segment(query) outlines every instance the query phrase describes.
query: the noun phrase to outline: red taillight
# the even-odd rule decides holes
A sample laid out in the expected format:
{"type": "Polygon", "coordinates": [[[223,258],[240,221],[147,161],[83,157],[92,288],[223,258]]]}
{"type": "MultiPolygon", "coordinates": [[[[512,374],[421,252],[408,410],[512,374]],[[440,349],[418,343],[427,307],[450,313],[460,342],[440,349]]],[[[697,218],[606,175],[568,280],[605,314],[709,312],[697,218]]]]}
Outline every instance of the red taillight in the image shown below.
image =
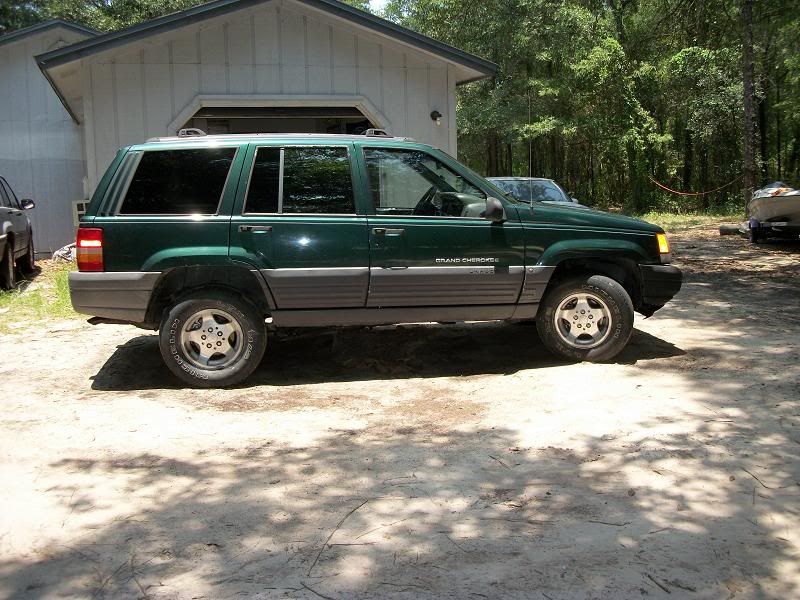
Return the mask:
{"type": "Polygon", "coordinates": [[[77,260],[79,271],[104,271],[103,252],[103,230],[98,228],[79,228],[77,233],[76,250],[77,260]]]}

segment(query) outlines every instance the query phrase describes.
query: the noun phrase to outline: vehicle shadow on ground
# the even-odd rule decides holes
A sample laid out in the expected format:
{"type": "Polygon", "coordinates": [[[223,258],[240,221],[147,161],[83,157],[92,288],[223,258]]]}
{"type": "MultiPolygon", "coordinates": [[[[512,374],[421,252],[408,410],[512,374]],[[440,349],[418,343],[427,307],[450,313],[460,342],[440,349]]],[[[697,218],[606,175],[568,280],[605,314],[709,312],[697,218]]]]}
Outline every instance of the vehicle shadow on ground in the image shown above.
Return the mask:
{"type": "MultiPolygon", "coordinates": [[[[470,323],[453,325],[425,324],[370,328],[296,329],[283,331],[270,338],[264,360],[255,373],[240,387],[249,388],[263,385],[287,386],[342,381],[358,381],[499,374],[508,375],[524,370],[554,367],[568,363],[549,353],[540,342],[535,327],[509,323],[470,323]]],[[[166,368],[159,352],[157,335],[138,336],[120,346],[92,378],[92,390],[121,391],[177,388],[184,387],[166,368]]],[[[635,330],[628,346],[613,362],[626,364],[684,355],[684,350],[640,330],[635,330]]]]}
{"type": "Polygon", "coordinates": [[[751,462],[736,455],[742,438],[747,438],[752,452],[773,462],[795,447],[787,432],[768,435],[761,429],[766,414],[756,407],[735,424],[703,422],[702,414],[684,424],[690,427],[674,434],[660,430],[658,418],[632,424],[642,437],[616,441],[606,436],[580,439],[581,450],[521,445],[518,432],[510,428],[449,430],[432,422],[423,428],[378,426],[364,431],[333,431],[315,438],[309,446],[281,446],[270,441],[268,434],[245,447],[216,445],[185,459],[138,452],[97,460],[90,451],[70,455],[43,468],[62,472],[67,490],[59,500],[75,519],[88,518],[70,545],[44,546],[28,559],[0,560],[0,595],[7,597],[175,598],[191,590],[209,597],[368,598],[533,598],[613,597],[685,597],[692,591],[705,598],[731,596],[785,599],[800,594],[790,567],[796,559],[776,517],[797,508],[797,468],[757,469],[762,485],[741,470],[751,462]],[[105,481],[136,511],[98,522],[92,511],[109,502],[105,481]],[[635,485],[629,475],[641,470],[660,474],[650,485],[635,485]]]}

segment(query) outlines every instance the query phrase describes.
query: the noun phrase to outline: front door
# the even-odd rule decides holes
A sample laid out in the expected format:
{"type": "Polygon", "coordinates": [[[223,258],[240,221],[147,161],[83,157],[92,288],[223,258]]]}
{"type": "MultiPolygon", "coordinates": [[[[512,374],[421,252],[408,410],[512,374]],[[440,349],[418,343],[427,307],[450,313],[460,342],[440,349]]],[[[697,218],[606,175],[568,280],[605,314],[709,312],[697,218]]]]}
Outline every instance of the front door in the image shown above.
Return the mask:
{"type": "Polygon", "coordinates": [[[351,160],[352,144],[308,145],[276,143],[272,145],[251,145],[240,185],[230,231],[230,258],[254,265],[264,275],[278,309],[308,309],[360,307],[365,306],[369,277],[369,252],[366,217],[363,210],[357,212],[353,182],[355,178],[351,160]]]}
{"type": "Polygon", "coordinates": [[[369,307],[486,305],[509,305],[517,302],[524,278],[524,244],[522,228],[514,213],[509,214],[510,220],[502,223],[491,222],[483,217],[486,206],[486,195],[465,175],[445,163],[445,159],[419,149],[380,147],[363,147],[363,160],[373,204],[369,220],[371,257],[369,307]]]}

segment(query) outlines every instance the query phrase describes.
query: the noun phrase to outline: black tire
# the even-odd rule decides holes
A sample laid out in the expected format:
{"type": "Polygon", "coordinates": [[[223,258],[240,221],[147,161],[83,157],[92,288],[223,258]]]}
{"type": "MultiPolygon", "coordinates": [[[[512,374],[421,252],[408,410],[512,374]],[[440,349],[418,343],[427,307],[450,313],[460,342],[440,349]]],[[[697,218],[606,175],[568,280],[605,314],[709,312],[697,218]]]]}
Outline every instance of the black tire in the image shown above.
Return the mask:
{"type": "Polygon", "coordinates": [[[17,260],[17,267],[23,275],[31,275],[35,270],[35,257],[33,240],[31,235],[28,244],[26,254],[17,260]]]}
{"type": "MultiPolygon", "coordinates": [[[[171,308],[162,321],[159,334],[159,345],[162,356],[169,369],[182,381],[194,387],[208,388],[232,386],[244,381],[258,366],[263,357],[266,346],[266,329],[264,316],[248,302],[225,295],[206,294],[213,297],[190,298],[181,301],[171,308]],[[187,341],[190,335],[205,333],[197,329],[186,331],[191,325],[190,320],[197,322],[192,316],[204,311],[212,311],[217,319],[222,315],[229,315],[241,333],[234,336],[236,342],[228,346],[240,348],[233,353],[230,364],[204,367],[198,363],[199,357],[190,355],[199,348],[192,340],[187,341]]],[[[227,319],[223,319],[220,327],[226,326],[227,319]]],[[[223,336],[218,331],[212,334],[223,336]]]]}
{"type": "Polygon", "coordinates": [[[762,237],[758,229],[752,226],[748,228],[748,238],[751,243],[757,244],[761,241],[762,237]]]}
{"type": "Polygon", "coordinates": [[[15,262],[13,258],[13,252],[11,244],[7,244],[3,249],[2,258],[0,261],[0,288],[7,290],[15,289],[16,281],[15,262]]]}
{"type": "MultiPolygon", "coordinates": [[[[544,345],[553,353],[571,360],[598,362],[611,360],[624,349],[633,331],[634,309],[630,297],[624,288],[613,279],[599,275],[585,275],[568,279],[558,283],[546,293],[537,316],[537,330],[544,345]],[[563,303],[576,294],[587,294],[591,302],[602,301],[607,316],[600,319],[606,326],[597,331],[605,332],[598,344],[591,347],[577,347],[567,342],[559,331],[555,316],[556,312],[563,303]]],[[[594,324],[595,329],[599,324],[596,320],[594,324]]]]}

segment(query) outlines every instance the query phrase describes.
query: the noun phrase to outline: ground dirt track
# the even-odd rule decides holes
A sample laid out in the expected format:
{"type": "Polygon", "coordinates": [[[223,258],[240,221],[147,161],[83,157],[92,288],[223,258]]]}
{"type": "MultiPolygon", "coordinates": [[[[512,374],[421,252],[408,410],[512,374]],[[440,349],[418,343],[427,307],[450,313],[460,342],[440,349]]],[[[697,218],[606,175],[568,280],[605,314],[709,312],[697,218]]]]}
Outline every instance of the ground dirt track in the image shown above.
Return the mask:
{"type": "Polygon", "coordinates": [[[182,389],[161,362],[155,336],[132,327],[90,326],[77,320],[48,323],[0,337],[0,597],[29,598],[546,598],[798,598],[800,590],[800,244],[751,245],[702,227],[674,236],[675,262],[686,272],[685,286],[674,302],[647,321],[638,316],[631,344],[614,364],[566,364],[546,354],[533,327],[516,324],[425,325],[333,331],[293,331],[270,341],[264,364],[246,386],[228,390],[182,389]]]}

